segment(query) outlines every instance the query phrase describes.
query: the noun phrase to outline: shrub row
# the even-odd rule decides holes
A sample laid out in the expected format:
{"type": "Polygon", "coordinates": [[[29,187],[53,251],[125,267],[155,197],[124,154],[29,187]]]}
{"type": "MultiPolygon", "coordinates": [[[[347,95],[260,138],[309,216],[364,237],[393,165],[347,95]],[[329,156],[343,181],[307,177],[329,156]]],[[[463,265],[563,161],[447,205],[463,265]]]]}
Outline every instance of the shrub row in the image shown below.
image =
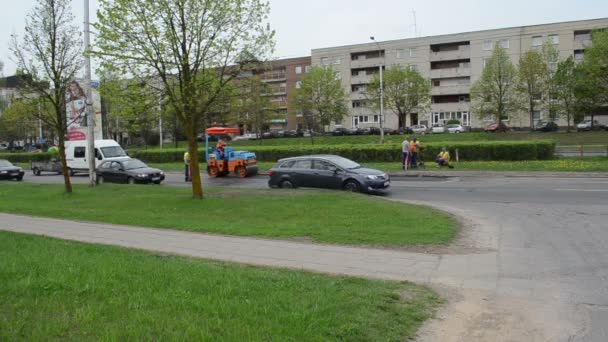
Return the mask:
{"type": "MultiPolygon", "coordinates": [[[[469,142],[447,143],[432,143],[424,144],[422,156],[425,160],[433,160],[443,146],[448,147],[453,159],[457,149],[460,160],[472,161],[477,160],[544,160],[554,158],[555,143],[551,141],[522,141],[520,142],[469,142]]],[[[258,160],[263,161],[274,161],[283,158],[301,155],[320,154],[336,154],[360,162],[389,162],[401,160],[401,144],[371,145],[355,144],[350,145],[260,146],[239,146],[234,149],[255,152],[258,160]]],[[[149,163],[166,163],[183,161],[184,149],[167,149],[163,150],[129,150],[129,155],[149,163]]],[[[14,162],[44,161],[51,157],[48,153],[1,153],[0,158],[14,162]]],[[[205,156],[202,148],[199,152],[199,160],[203,161],[205,156]]]]}
{"type": "MultiPolygon", "coordinates": [[[[425,160],[433,160],[444,145],[448,148],[454,158],[457,149],[460,160],[542,160],[554,158],[555,143],[551,141],[522,141],[520,142],[471,142],[447,143],[432,143],[424,144],[422,155],[425,160]]],[[[320,154],[336,154],[360,162],[388,162],[401,160],[401,144],[371,145],[356,144],[351,145],[262,146],[239,146],[234,149],[255,152],[258,160],[263,161],[274,161],[283,158],[301,155],[320,154]]],[[[171,149],[169,150],[136,150],[128,152],[131,156],[152,163],[162,163],[182,161],[184,150],[180,149],[171,149]]],[[[200,150],[199,159],[204,161],[204,151],[200,150]]]]}

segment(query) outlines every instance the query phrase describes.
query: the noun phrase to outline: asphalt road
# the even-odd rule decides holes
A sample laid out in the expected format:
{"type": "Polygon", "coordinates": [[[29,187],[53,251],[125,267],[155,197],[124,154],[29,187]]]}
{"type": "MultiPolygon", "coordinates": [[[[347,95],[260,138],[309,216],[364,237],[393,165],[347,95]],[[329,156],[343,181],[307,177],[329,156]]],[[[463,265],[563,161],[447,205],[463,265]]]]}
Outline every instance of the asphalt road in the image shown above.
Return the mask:
{"type": "MultiPolygon", "coordinates": [[[[452,212],[463,220],[465,227],[453,247],[427,251],[437,256],[426,269],[412,272],[411,280],[427,283],[437,288],[450,299],[450,305],[432,322],[423,329],[421,340],[437,341],[608,341],[608,178],[591,179],[581,178],[505,178],[454,178],[446,180],[393,179],[391,189],[384,197],[393,200],[404,200],[429,204],[452,212]]],[[[203,180],[207,186],[266,187],[267,177],[210,179],[205,176],[203,180]]],[[[61,183],[63,178],[53,175],[37,177],[27,174],[24,182],[61,183]]],[[[180,174],[168,174],[165,184],[173,186],[188,186],[180,174]]],[[[73,183],[87,183],[87,176],[76,176],[73,183]]]]}

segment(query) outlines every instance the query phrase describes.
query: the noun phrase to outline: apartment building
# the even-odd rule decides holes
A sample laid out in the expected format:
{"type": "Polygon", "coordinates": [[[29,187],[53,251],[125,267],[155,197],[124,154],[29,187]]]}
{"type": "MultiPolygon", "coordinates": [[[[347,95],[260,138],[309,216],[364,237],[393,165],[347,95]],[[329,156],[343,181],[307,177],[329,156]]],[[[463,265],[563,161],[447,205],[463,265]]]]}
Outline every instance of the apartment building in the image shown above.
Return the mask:
{"type": "Polygon", "coordinates": [[[270,62],[256,70],[252,73],[259,75],[262,81],[268,83],[271,89],[270,93],[265,96],[271,96],[271,101],[276,104],[279,112],[279,117],[270,121],[268,129],[273,130],[283,130],[287,129],[292,130],[298,128],[298,117],[296,112],[289,104],[289,100],[293,91],[299,86],[302,76],[310,70],[311,66],[311,56],[276,60],[270,62]]]}
{"type": "MultiPolygon", "coordinates": [[[[394,66],[408,67],[416,69],[432,82],[432,99],[430,108],[409,114],[406,122],[402,123],[390,109],[384,109],[384,126],[394,128],[422,124],[430,125],[438,123],[444,123],[451,119],[459,119],[463,125],[479,128],[491,123],[492,118],[483,118],[471,111],[470,96],[471,85],[479,78],[486,62],[492,54],[493,47],[498,44],[507,51],[513,63],[517,64],[522,54],[531,49],[540,49],[545,42],[552,43],[559,52],[561,58],[572,56],[578,60],[582,59],[585,49],[590,43],[592,29],[608,28],[608,18],[489,30],[379,42],[370,41],[364,44],[316,49],[312,49],[312,65],[332,66],[335,70],[349,96],[349,116],[340,124],[346,127],[361,127],[378,126],[380,120],[379,109],[373,109],[367,106],[366,86],[379,71],[380,65],[384,68],[394,66]]],[[[510,127],[529,127],[529,113],[511,113],[505,120],[510,127]]],[[[548,114],[539,109],[534,115],[537,121],[548,119],[548,114]]],[[[565,121],[559,120],[558,125],[565,125],[565,121]]]]}

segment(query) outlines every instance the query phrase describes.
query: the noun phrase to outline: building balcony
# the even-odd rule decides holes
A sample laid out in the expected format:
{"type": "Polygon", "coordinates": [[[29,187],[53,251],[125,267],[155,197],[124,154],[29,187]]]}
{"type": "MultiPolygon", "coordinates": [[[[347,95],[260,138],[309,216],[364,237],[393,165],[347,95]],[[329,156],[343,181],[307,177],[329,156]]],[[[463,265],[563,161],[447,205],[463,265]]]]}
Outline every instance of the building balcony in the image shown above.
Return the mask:
{"type": "Polygon", "coordinates": [[[591,45],[591,40],[589,39],[585,39],[581,40],[575,39],[573,43],[573,50],[583,50],[587,48],[591,45]]]}
{"type": "Polygon", "coordinates": [[[383,57],[377,57],[373,58],[370,58],[351,60],[350,65],[351,68],[362,68],[373,67],[377,67],[381,64],[384,64],[385,61],[383,57]]]}
{"type": "Polygon", "coordinates": [[[437,86],[432,88],[432,95],[454,95],[469,94],[471,85],[452,85],[450,86],[437,86]]]}
{"type": "Polygon", "coordinates": [[[470,76],[471,72],[471,68],[445,68],[443,69],[434,69],[430,70],[430,78],[434,79],[439,78],[450,78],[459,77],[470,76]]]}
{"type": "Polygon", "coordinates": [[[366,92],[362,92],[358,91],[356,92],[351,92],[349,98],[351,100],[367,100],[368,98],[368,96],[366,92]]]}
{"type": "Polygon", "coordinates": [[[470,53],[470,48],[467,44],[463,46],[460,46],[458,50],[433,52],[430,52],[430,62],[438,61],[459,60],[466,59],[470,59],[471,51],[470,53]]]}
{"type": "Polygon", "coordinates": [[[451,103],[441,103],[431,104],[431,111],[434,112],[454,112],[463,111],[467,112],[470,111],[470,102],[455,102],[451,103]]]}
{"type": "Polygon", "coordinates": [[[268,74],[261,74],[260,77],[261,81],[266,82],[273,82],[286,81],[286,73],[272,73],[268,74]]]}
{"type": "Polygon", "coordinates": [[[371,75],[363,75],[351,76],[351,84],[370,84],[373,79],[374,75],[373,74],[371,75]]]}

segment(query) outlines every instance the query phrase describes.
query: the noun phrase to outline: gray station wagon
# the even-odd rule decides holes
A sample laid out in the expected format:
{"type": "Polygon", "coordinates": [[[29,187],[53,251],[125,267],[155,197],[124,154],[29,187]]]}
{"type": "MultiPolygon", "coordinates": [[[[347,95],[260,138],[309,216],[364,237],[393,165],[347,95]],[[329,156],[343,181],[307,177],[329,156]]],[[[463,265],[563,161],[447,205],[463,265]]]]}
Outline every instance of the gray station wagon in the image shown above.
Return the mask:
{"type": "Polygon", "coordinates": [[[302,187],[334,189],[342,189],[354,192],[373,192],[386,189],[390,186],[389,176],[385,173],[381,171],[373,169],[363,168],[357,163],[345,158],[334,155],[313,155],[309,156],[305,156],[282,159],[268,171],[270,178],[269,183],[269,187],[290,188],[302,187]]]}

